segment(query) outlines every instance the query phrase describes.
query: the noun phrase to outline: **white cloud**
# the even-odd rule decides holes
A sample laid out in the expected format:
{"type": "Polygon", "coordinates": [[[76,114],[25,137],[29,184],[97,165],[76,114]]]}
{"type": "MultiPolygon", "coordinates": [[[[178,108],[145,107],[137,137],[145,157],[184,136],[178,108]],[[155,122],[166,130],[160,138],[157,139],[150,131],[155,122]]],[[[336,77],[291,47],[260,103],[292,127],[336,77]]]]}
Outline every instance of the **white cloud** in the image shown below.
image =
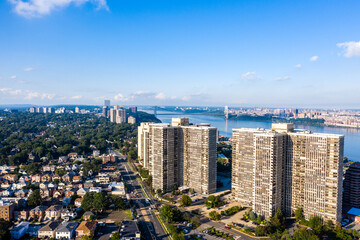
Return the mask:
{"type": "Polygon", "coordinates": [[[359,57],[360,55],[360,42],[351,41],[349,42],[339,43],[336,45],[340,48],[344,49],[344,56],[348,58],[353,57],[359,57]]]}
{"type": "Polygon", "coordinates": [[[23,70],[28,72],[29,71],[33,71],[35,69],[31,67],[26,67],[28,68],[23,68],[25,69],[23,70]]]}
{"type": "Polygon", "coordinates": [[[83,96],[75,95],[77,96],[72,96],[71,99],[78,100],[76,99],[81,99],[82,97],[83,96]]]}
{"type": "Polygon", "coordinates": [[[12,89],[8,88],[0,88],[0,92],[5,93],[6,93],[12,89]]]}
{"type": "Polygon", "coordinates": [[[189,101],[190,99],[190,97],[189,96],[185,96],[180,99],[184,101],[189,101]]]}
{"type": "Polygon", "coordinates": [[[277,77],[273,80],[278,81],[284,81],[289,80],[292,78],[289,76],[283,76],[281,77],[277,77]]]}
{"type": "Polygon", "coordinates": [[[241,75],[241,79],[243,80],[247,80],[251,81],[256,80],[259,78],[257,77],[256,76],[256,72],[248,72],[246,73],[241,75]]]}
{"type": "Polygon", "coordinates": [[[36,92],[28,90],[17,89],[5,88],[0,88],[0,92],[4,94],[12,96],[16,96],[16,99],[18,99],[22,97],[26,100],[39,99],[43,99],[51,100],[56,96],[55,94],[43,93],[36,92]]]}
{"type": "Polygon", "coordinates": [[[12,75],[11,77],[10,75],[10,79],[16,79],[18,77],[16,75],[12,75]]]}
{"type": "Polygon", "coordinates": [[[312,61],[317,61],[319,57],[318,56],[314,56],[310,58],[310,61],[314,62],[312,61]]]}
{"type": "Polygon", "coordinates": [[[165,94],[163,93],[159,93],[153,98],[160,100],[165,100],[166,98],[165,94]]]}
{"type": "Polygon", "coordinates": [[[118,93],[118,94],[114,96],[114,98],[116,101],[120,101],[124,102],[129,101],[129,99],[124,97],[121,93],[118,93]]]}
{"type": "Polygon", "coordinates": [[[71,4],[74,4],[75,6],[79,6],[85,3],[91,3],[97,6],[97,9],[104,9],[109,10],[106,0],[27,0],[29,1],[21,0],[8,0],[14,7],[14,11],[18,14],[27,17],[38,17],[49,14],[53,11],[59,9],[67,7],[71,4]]]}
{"type": "Polygon", "coordinates": [[[302,65],[300,64],[296,64],[295,67],[299,69],[303,68],[302,67],[302,65]]]}

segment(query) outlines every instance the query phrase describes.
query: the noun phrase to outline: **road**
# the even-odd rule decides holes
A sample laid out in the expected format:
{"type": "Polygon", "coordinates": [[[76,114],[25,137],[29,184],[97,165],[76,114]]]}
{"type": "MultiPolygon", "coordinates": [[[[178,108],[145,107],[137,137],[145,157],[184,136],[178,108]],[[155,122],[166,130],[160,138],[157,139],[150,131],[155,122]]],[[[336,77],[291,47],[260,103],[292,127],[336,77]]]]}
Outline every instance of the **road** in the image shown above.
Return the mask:
{"type": "Polygon", "coordinates": [[[145,239],[153,240],[158,239],[165,240],[169,240],[168,236],[162,227],[154,212],[148,208],[153,206],[157,203],[155,199],[153,199],[151,194],[147,193],[150,199],[150,202],[146,202],[146,197],[142,191],[141,187],[137,181],[136,182],[136,177],[134,173],[131,169],[126,161],[122,161],[120,167],[121,174],[129,192],[131,197],[135,194],[135,198],[132,198],[135,204],[139,223],[142,229],[143,233],[145,239]]]}
{"type": "MultiPolygon", "coordinates": [[[[127,161],[122,161],[119,169],[130,194],[132,198],[135,195],[133,199],[136,206],[136,208],[139,224],[141,226],[145,239],[153,240],[158,239],[165,240],[169,240],[168,234],[165,232],[155,214],[152,210],[148,209],[151,207],[152,209],[154,205],[160,202],[152,196],[149,189],[145,185],[143,188],[146,194],[149,198],[150,202],[146,202],[145,199],[147,198],[144,194],[139,184],[136,180],[136,175],[131,169],[127,161]]],[[[213,227],[221,231],[232,235],[235,239],[240,240],[253,240],[258,238],[250,237],[238,231],[231,229],[225,229],[225,224],[218,222],[211,221],[207,218],[202,218],[202,229],[209,227],[213,227]]],[[[111,152],[116,155],[121,159],[125,159],[126,157],[115,151],[111,152]]],[[[206,234],[204,239],[214,239],[214,237],[206,234]]],[[[193,234],[199,234],[204,235],[197,230],[195,230],[190,233],[193,234]]]]}

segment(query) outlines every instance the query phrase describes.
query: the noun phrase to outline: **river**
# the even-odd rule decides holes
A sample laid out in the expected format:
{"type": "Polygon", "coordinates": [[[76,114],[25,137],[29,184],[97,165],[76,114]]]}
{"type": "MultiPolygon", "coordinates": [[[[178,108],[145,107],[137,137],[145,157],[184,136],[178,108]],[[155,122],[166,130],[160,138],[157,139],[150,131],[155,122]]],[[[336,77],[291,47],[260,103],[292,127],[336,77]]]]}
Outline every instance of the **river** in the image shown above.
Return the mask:
{"type": "MultiPolygon", "coordinates": [[[[226,120],[222,117],[213,116],[205,115],[194,115],[180,114],[175,112],[157,111],[157,118],[166,123],[170,123],[172,117],[187,117],[191,123],[209,123],[213,126],[218,128],[220,135],[228,137],[232,137],[232,128],[260,128],[271,129],[271,122],[258,121],[226,120]]],[[[356,161],[360,161],[360,129],[342,128],[337,127],[319,126],[299,125],[295,124],[295,128],[300,129],[306,129],[312,131],[312,132],[325,133],[341,134],[345,136],[344,156],[349,158],[349,160],[356,161]]],[[[141,110],[152,114],[153,114],[153,111],[145,110],[141,110]]]]}

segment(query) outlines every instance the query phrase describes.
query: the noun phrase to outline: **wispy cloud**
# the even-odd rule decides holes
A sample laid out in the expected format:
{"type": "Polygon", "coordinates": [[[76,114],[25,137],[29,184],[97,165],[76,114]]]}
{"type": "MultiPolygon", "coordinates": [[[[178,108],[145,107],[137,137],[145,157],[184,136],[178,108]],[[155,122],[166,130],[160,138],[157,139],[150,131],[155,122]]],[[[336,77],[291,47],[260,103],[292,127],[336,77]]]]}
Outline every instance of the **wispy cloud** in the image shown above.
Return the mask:
{"type": "Polygon", "coordinates": [[[154,98],[160,100],[165,100],[166,98],[165,94],[163,93],[158,93],[157,96],[156,94],[154,98]]]}
{"type": "Polygon", "coordinates": [[[296,64],[295,67],[299,69],[303,68],[302,67],[302,65],[300,64],[296,64]]]}
{"type": "Polygon", "coordinates": [[[122,102],[126,102],[129,101],[129,98],[124,97],[124,95],[120,93],[118,93],[118,94],[114,96],[114,100],[122,102]]]}
{"type": "Polygon", "coordinates": [[[31,67],[27,67],[27,68],[22,69],[27,72],[29,71],[33,71],[35,69],[31,67]]]}
{"type": "Polygon", "coordinates": [[[319,57],[318,56],[314,56],[310,58],[310,60],[311,62],[316,61],[317,61],[319,57]]]}
{"type": "Polygon", "coordinates": [[[349,42],[339,43],[336,45],[340,48],[344,49],[344,56],[348,58],[355,57],[359,57],[360,55],[360,41],[356,42],[355,41],[351,41],[349,42]]]}
{"type": "Polygon", "coordinates": [[[277,77],[273,80],[278,81],[286,81],[291,79],[291,77],[289,76],[284,76],[280,77],[277,77]]]}
{"type": "Polygon", "coordinates": [[[76,100],[80,99],[83,97],[79,95],[75,95],[77,96],[72,96],[71,99],[76,100]]]}
{"type": "Polygon", "coordinates": [[[252,81],[259,79],[256,75],[256,72],[248,72],[246,73],[241,75],[241,79],[243,80],[247,80],[252,81]]]}
{"type": "Polygon", "coordinates": [[[12,79],[16,79],[18,77],[15,75],[13,75],[8,78],[12,79]]]}
{"type": "Polygon", "coordinates": [[[52,11],[63,8],[67,7],[71,4],[74,4],[75,6],[79,6],[85,3],[91,3],[95,5],[97,9],[104,9],[109,10],[106,0],[27,0],[29,1],[23,0],[8,0],[13,6],[16,13],[22,16],[31,18],[32,17],[38,17],[50,14],[52,11]]]}
{"type": "Polygon", "coordinates": [[[44,93],[40,93],[35,91],[18,89],[4,88],[0,88],[0,92],[5,95],[12,96],[16,97],[17,99],[22,98],[26,100],[38,99],[47,100],[53,100],[56,95],[57,94],[44,93]]]}

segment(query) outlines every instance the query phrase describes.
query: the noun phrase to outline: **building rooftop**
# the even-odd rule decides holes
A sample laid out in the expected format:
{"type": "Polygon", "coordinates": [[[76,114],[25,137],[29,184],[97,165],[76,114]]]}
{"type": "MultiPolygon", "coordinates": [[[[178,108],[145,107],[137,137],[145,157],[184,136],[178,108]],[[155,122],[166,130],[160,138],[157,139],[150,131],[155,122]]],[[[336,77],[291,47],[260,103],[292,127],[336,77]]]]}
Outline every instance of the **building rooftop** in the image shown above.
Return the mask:
{"type": "Polygon", "coordinates": [[[78,225],[78,222],[63,222],[58,228],[56,231],[57,232],[70,232],[74,230],[78,225]]]}
{"type": "Polygon", "coordinates": [[[350,209],[347,213],[348,214],[356,216],[360,216],[360,209],[358,208],[354,208],[354,207],[350,209]]]}
{"type": "Polygon", "coordinates": [[[38,230],[41,231],[53,231],[59,226],[61,222],[59,221],[52,221],[50,222],[38,230]]]}
{"type": "Polygon", "coordinates": [[[122,225],[120,228],[120,232],[121,238],[134,238],[136,237],[136,233],[140,232],[139,231],[138,227],[135,221],[124,221],[123,220],[122,225]]]}

